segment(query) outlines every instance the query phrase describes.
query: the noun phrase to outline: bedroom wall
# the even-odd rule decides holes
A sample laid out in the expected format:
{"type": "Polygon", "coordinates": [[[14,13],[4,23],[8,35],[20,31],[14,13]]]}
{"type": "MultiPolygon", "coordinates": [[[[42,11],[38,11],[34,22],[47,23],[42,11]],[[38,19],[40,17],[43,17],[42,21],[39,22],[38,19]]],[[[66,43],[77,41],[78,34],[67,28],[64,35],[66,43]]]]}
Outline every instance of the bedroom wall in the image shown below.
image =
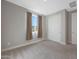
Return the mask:
{"type": "Polygon", "coordinates": [[[26,25],[25,21],[26,23],[26,18],[25,13],[26,15],[26,10],[20,7],[8,2],[4,1],[2,1],[2,14],[1,27],[1,33],[2,31],[1,36],[2,37],[1,40],[2,44],[0,45],[2,45],[2,49],[3,49],[15,46],[23,43],[26,42],[26,25]]]}
{"type": "Polygon", "coordinates": [[[46,17],[46,22],[47,20],[46,24],[47,22],[47,36],[49,37],[46,37],[50,40],[52,40],[58,42],[62,44],[66,44],[66,11],[64,10],[61,11],[54,14],[52,14],[46,17]]]}
{"type": "MultiPolygon", "coordinates": [[[[22,44],[26,43],[26,37],[27,23],[27,16],[26,18],[27,14],[26,12],[28,11],[26,9],[11,3],[4,0],[2,0],[2,9],[1,13],[2,17],[1,22],[1,49],[5,49],[15,47],[22,44]]],[[[43,39],[45,35],[44,36],[45,31],[44,27],[45,29],[44,23],[44,19],[45,21],[44,17],[43,15],[43,30],[44,28],[43,33],[43,39]]]]}

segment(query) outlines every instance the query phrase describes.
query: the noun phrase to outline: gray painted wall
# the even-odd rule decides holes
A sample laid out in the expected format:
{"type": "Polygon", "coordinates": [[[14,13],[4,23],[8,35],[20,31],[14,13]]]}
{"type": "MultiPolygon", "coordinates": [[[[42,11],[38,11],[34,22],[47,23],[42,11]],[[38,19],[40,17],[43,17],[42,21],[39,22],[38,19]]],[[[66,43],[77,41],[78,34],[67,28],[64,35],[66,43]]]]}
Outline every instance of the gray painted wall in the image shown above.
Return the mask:
{"type": "MultiPolygon", "coordinates": [[[[1,22],[1,45],[2,49],[11,48],[22,44],[26,43],[26,37],[27,23],[27,16],[26,18],[27,14],[26,12],[28,11],[26,9],[16,5],[3,0],[2,1],[2,9],[1,13],[2,17],[1,22]]],[[[45,28],[44,30],[45,27],[44,23],[45,25],[44,17],[43,15],[43,39],[45,35],[44,36],[45,32],[45,28]]]]}
{"type": "Polygon", "coordinates": [[[2,45],[2,49],[8,48],[14,46],[21,44],[25,42],[26,42],[26,22],[25,24],[26,20],[26,16],[25,13],[26,15],[26,10],[20,7],[8,2],[2,1],[2,14],[1,27],[1,33],[2,31],[1,36],[1,40],[2,44],[0,45],[2,45]]]}
{"type": "Polygon", "coordinates": [[[71,37],[71,29],[72,31],[71,26],[71,15],[68,11],[67,14],[67,40],[66,40],[68,44],[71,44],[71,40],[72,42],[71,37]]]}

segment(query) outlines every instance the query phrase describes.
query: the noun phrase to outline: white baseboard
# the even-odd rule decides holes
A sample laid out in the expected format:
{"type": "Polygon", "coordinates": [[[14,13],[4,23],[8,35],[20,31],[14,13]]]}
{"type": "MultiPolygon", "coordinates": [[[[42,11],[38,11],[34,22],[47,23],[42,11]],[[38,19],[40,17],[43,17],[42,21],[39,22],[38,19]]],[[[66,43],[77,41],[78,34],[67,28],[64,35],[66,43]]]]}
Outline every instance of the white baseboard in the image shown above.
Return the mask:
{"type": "Polygon", "coordinates": [[[4,52],[12,50],[18,48],[29,45],[40,42],[41,41],[43,41],[43,39],[39,39],[37,40],[30,40],[23,44],[17,46],[4,49],[1,50],[1,52],[4,52]]]}
{"type": "Polygon", "coordinates": [[[63,45],[66,45],[66,42],[59,41],[48,39],[49,40],[56,42],[63,45]]]}

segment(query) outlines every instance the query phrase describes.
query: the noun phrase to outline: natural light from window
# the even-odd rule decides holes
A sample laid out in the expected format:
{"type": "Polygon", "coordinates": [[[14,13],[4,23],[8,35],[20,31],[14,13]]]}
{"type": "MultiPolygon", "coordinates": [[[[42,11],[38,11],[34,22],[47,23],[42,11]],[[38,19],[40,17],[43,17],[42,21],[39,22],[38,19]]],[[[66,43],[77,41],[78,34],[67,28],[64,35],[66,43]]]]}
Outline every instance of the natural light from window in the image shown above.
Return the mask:
{"type": "Polygon", "coordinates": [[[35,39],[37,38],[38,32],[38,16],[33,14],[32,17],[32,38],[35,39]]]}

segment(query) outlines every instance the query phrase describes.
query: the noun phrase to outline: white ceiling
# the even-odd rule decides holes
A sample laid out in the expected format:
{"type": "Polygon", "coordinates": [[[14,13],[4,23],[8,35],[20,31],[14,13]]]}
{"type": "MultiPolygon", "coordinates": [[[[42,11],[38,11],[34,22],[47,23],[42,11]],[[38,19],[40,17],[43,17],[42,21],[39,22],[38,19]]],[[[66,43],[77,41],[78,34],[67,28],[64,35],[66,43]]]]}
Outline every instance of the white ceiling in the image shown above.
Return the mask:
{"type": "Polygon", "coordinates": [[[30,10],[43,15],[48,15],[52,13],[54,13],[63,9],[66,9],[71,10],[70,6],[69,8],[69,3],[73,1],[78,1],[76,0],[47,0],[45,3],[44,0],[6,0],[8,1],[16,4],[30,10]]]}

